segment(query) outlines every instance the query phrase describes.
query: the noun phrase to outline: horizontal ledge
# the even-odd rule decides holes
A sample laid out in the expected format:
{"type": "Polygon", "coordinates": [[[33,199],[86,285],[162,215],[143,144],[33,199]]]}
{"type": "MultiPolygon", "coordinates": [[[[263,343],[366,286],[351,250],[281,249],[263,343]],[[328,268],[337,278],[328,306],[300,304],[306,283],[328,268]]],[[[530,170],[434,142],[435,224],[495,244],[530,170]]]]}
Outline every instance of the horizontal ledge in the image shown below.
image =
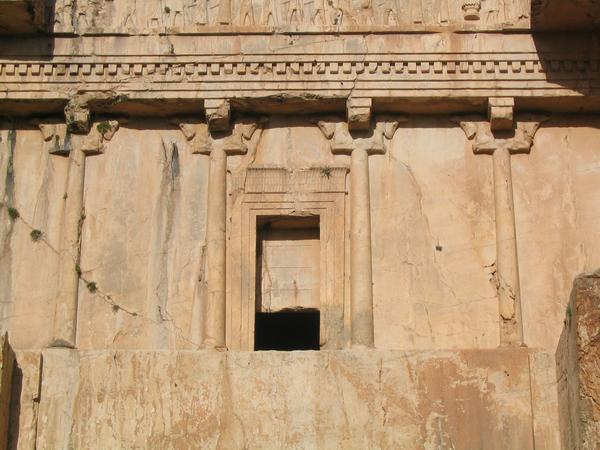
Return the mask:
{"type": "MultiPolygon", "coordinates": [[[[351,89],[320,95],[303,91],[288,91],[240,92],[235,96],[219,92],[201,95],[197,92],[183,93],[164,93],[159,98],[147,92],[133,93],[113,99],[93,99],[93,91],[88,93],[92,99],[87,103],[92,113],[122,116],[161,117],[190,115],[203,117],[205,112],[204,100],[211,98],[229,100],[233,112],[242,114],[291,115],[335,114],[345,118],[346,112],[346,101],[351,89]]],[[[454,114],[471,113],[486,114],[488,98],[500,95],[498,90],[476,90],[447,93],[440,91],[415,91],[398,92],[393,95],[386,91],[357,93],[372,98],[372,110],[374,114],[454,114]]],[[[504,91],[500,94],[515,98],[516,112],[535,111],[600,113],[600,88],[592,95],[584,95],[572,92],[539,90],[535,92],[504,91]]],[[[71,97],[54,92],[0,98],[0,115],[18,117],[22,116],[57,115],[62,116],[63,110],[71,97]]]]}

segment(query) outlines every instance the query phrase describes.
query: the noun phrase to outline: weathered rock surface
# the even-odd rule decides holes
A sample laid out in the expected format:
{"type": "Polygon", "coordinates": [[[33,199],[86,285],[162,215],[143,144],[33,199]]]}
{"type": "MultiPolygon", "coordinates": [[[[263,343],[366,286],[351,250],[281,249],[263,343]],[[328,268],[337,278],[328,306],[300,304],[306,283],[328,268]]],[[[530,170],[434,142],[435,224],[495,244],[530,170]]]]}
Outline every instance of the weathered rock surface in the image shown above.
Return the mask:
{"type": "Polygon", "coordinates": [[[600,271],[593,274],[580,276],[575,279],[570,303],[568,304],[564,328],[556,355],[560,406],[560,421],[563,449],[588,450],[597,449],[600,441],[600,271]]]}
{"type": "Polygon", "coordinates": [[[0,0],[0,334],[8,333],[17,358],[14,372],[10,354],[0,361],[0,444],[15,448],[209,448],[556,449],[562,447],[592,449],[600,439],[597,336],[600,332],[597,277],[578,278],[558,354],[561,396],[557,393],[556,350],[573,277],[600,268],[600,117],[599,8],[588,0],[29,0],[0,0]],[[274,318],[295,315],[297,350],[311,348],[321,352],[245,352],[280,345],[282,336],[257,318],[274,318]],[[310,326],[298,319],[300,310],[312,317],[310,326]]]}
{"type": "MultiPolygon", "coordinates": [[[[402,349],[490,348],[498,346],[498,306],[495,279],[494,205],[490,156],[474,154],[463,132],[443,117],[412,117],[397,130],[386,154],[369,156],[370,171],[375,347],[402,349]]],[[[113,349],[194,348],[199,344],[192,335],[194,298],[203,304],[203,267],[209,156],[191,153],[183,134],[174,126],[166,127],[162,120],[133,120],[119,129],[101,155],[87,157],[80,268],[84,281],[95,282],[98,290],[92,294],[82,279],[79,290],[78,346],[82,349],[113,349]]],[[[600,136],[597,118],[588,118],[585,126],[575,126],[572,119],[554,116],[553,122],[540,128],[530,155],[512,155],[515,209],[525,342],[534,348],[556,349],[571,284],[574,275],[600,266],[600,231],[594,218],[600,214],[600,157],[594,144],[600,136]]],[[[60,226],[68,158],[46,152],[40,131],[19,125],[1,145],[7,203],[17,209],[21,217],[12,221],[3,207],[0,213],[4,249],[0,259],[2,309],[1,329],[11,331],[11,342],[16,349],[39,349],[49,344],[54,311],[60,226]],[[43,238],[35,243],[30,236],[33,229],[42,230],[43,238]]],[[[303,119],[273,118],[256,143],[256,151],[244,156],[229,156],[231,221],[239,219],[237,181],[249,166],[295,169],[348,166],[348,156],[330,154],[326,140],[316,126],[303,119]]],[[[238,269],[230,262],[233,293],[238,269]]],[[[235,240],[236,230],[232,227],[229,235],[235,240]]]]}
{"type": "Polygon", "coordinates": [[[40,398],[41,379],[43,366],[41,351],[16,351],[16,369],[14,373],[11,406],[10,428],[8,436],[10,449],[34,450],[36,445],[36,439],[38,424],[38,413],[40,398]]]}
{"type": "Polygon", "coordinates": [[[545,444],[534,448],[556,449],[557,429],[546,425],[555,421],[556,404],[534,398],[533,409],[531,403],[532,388],[537,392],[550,388],[541,381],[554,373],[552,365],[530,364],[534,358],[552,360],[552,356],[523,349],[423,352],[381,351],[261,352],[190,352],[84,351],[54,349],[44,351],[44,370],[39,417],[37,448],[221,448],[276,449],[291,448],[362,449],[366,448],[441,449],[532,449],[541,436],[545,444]]]}

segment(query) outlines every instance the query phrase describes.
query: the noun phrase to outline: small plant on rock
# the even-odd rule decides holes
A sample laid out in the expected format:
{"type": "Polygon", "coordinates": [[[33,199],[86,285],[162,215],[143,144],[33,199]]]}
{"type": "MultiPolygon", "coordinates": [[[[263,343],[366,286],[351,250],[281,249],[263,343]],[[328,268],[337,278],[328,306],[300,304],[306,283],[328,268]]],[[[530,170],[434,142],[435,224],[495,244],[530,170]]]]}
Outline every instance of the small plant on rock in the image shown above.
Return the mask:
{"type": "Polygon", "coordinates": [[[98,123],[96,127],[98,132],[103,135],[108,132],[110,131],[111,127],[109,123],[110,122],[104,121],[99,123],[98,123]]]}
{"type": "Polygon", "coordinates": [[[30,234],[32,241],[37,242],[42,239],[43,235],[43,233],[41,230],[37,229],[33,229],[30,234]]]}
{"type": "Polygon", "coordinates": [[[17,220],[20,216],[20,214],[16,208],[12,207],[8,207],[7,211],[10,218],[13,221],[17,220]]]}
{"type": "Polygon", "coordinates": [[[92,282],[88,282],[86,286],[89,292],[93,294],[97,292],[98,288],[97,289],[97,285],[95,282],[91,281],[92,282]]]}
{"type": "Polygon", "coordinates": [[[320,169],[321,175],[327,178],[330,178],[332,175],[332,170],[330,167],[326,166],[320,169]]]}

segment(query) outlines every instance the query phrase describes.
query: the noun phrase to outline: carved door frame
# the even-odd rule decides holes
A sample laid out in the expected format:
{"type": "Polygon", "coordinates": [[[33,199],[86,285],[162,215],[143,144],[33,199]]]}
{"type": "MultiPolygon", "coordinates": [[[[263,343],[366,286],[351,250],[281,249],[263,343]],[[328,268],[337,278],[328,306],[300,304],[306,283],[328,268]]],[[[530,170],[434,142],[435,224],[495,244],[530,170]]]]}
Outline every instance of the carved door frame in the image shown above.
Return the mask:
{"type": "MultiPolygon", "coordinates": [[[[317,187],[322,192],[264,192],[266,190],[283,190],[272,185],[259,187],[263,192],[241,192],[239,201],[234,204],[228,231],[227,310],[227,347],[232,350],[254,351],[254,328],[256,301],[256,256],[257,222],[260,217],[283,216],[287,217],[312,215],[319,217],[320,249],[320,343],[322,349],[340,349],[344,347],[348,332],[345,317],[349,311],[345,315],[345,253],[346,245],[345,182],[346,168],[336,174],[338,183],[327,182],[325,188],[322,184],[317,187]]],[[[250,187],[248,178],[244,177],[244,183],[247,191],[260,190],[250,187]]],[[[306,187],[310,190],[310,186],[315,184],[308,182],[306,187]]]]}

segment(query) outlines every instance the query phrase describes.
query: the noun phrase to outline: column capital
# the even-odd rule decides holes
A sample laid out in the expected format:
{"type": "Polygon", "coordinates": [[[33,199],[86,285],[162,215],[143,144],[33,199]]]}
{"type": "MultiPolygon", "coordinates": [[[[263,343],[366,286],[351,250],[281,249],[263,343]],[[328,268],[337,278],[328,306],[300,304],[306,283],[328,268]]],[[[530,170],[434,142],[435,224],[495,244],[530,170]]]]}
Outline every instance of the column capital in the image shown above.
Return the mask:
{"type": "Polygon", "coordinates": [[[51,154],[68,156],[74,145],[88,155],[99,154],[104,152],[104,142],[111,140],[119,128],[120,124],[126,123],[127,119],[123,118],[102,120],[97,122],[91,123],[87,133],[75,135],[70,131],[67,123],[54,119],[35,119],[30,122],[39,128],[44,142],[44,148],[51,154]]]}
{"type": "Polygon", "coordinates": [[[384,154],[387,146],[393,137],[400,123],[408,120],[403,116],[391,116],[389,117],[381,116],[373,123],[369,123],[369,129],[365,131],[353,131],[349,128],[349,124],[336,118],[325,118],[317,122],[317,125],[323,134],[330,143],[331,152],[335,154],[350,154],[355,150],[363,149],[369,154],[384,154]]]}
{"type": "Polygon", "coordinates": [[[215,130],[211,130],[209,123],[200,120],[195,118],[176,118],[171,119],[171,123],[176,124],[179,128],[187,141],[192,153],[209,155],[214,150],[219,149],[224,151],[227,155],[246,154],[248,150],[248,144],[258,129],[262,130],[268,121],[267,117],[263,117],[248,119],[242,119],[233,124],[231,131],[227,132],[220,132],[215,130]]]}
{"type": "Polygon", "coordinates": [[[476,154],[492,154],[498,149],[507,149],[511,154],[522,153],[529,153],[533,144],[534,137],[541,124],[549,118],[547,116],[539,115],[532,115],[524,114],[519,117],[515,124],[514,128],[509,130],[494,130],[490,121],[478,116],[467,116],[453,117],[452,121],[459,124],[465,133],[468,139],[472,141],[473,151],[476,154]]]}
{"type": "Polygon", "coordinates": [[[122,118],[117,119],[109,119],[92,123],[92,126],[89,132],[83,139],[81,150],[87,155],[103,154],[105,149],[104,143],[110,141],[114,136],[120,127],[120,125],[126,123],[128,119],[122,118]]]}

